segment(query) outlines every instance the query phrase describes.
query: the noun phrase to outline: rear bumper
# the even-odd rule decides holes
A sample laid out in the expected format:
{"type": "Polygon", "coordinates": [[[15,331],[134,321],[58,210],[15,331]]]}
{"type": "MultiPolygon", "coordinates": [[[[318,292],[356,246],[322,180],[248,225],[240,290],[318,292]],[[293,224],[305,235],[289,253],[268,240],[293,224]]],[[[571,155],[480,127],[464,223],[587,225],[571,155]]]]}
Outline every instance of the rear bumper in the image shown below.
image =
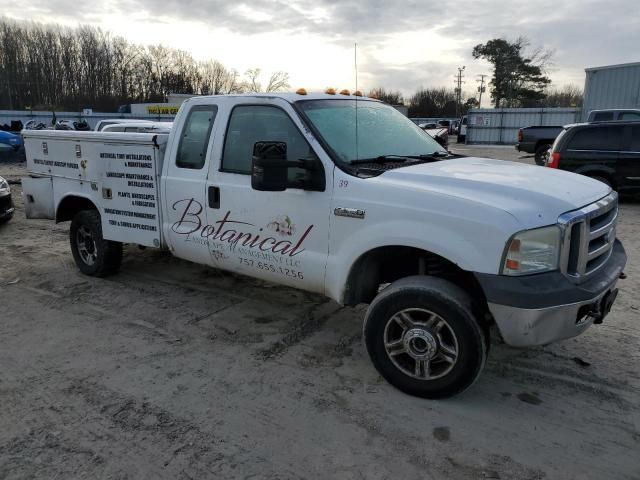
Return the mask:
{"type": "Polygon", "coordinates": [[[518,143],[515,145],[515,149],[519,152],[531,153],[535,153],[535,144],[525,143],[518,143]]]}
{"type": "Polygon", "coordinates": [[[601,270],[585,283],[576,285],[558,272],[520,277],[514,277],[480,274],[476,275],[486,295],[489,309],[506,344],[516,346],[543,345],[579,335],[595,322],[599,324],[609,312],[617,294],[616,284],[626,264],[626,254],[621,243],[616,241],[611,258],[601,270]]]}

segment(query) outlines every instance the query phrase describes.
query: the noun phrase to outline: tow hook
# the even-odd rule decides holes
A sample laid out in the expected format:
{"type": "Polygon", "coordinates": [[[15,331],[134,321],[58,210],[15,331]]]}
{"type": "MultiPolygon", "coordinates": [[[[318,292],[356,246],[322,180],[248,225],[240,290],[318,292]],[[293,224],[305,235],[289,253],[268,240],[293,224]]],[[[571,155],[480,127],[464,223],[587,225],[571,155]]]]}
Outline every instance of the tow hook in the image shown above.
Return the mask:
{"type": "Polygon", "coordinates": [[[618,294],[618,289],[614,289],[607,293],[602,299],[600,303],[597,308],[597,314],[594,318],[594,324],[601,324],[606,316],[610,313],[613,305],[618,294]]]}
{"type": "Polygon", "coordinates": [[[578,319],[592,318],[593,324],[602,324],[604,319],[610,312],[618,294],[618,289],[613,289],[605,294],[600,301],[581,307],[578,313],[578,319]]]}
{"type": "Polygon", "coordinates": [[[619,276],[619,279],[623,280],[627,279],[627,275],[623,272],[621,272],[619,276]]]}

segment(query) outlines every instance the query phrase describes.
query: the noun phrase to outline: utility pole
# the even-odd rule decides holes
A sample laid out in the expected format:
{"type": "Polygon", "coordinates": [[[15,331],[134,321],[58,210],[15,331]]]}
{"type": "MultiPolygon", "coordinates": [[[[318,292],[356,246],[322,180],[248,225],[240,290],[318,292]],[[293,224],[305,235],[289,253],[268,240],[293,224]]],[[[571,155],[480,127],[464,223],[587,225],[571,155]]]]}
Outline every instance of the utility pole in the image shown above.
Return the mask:
{"type": "Polygon", "coordinates": [[[455,78],[456,82],[456,86],[455,90],[456,96],[456,118],[460,118],[460,110],[462,95],[462,88],[463,80],[463,73],[466,67],[464,66],[458,68],[458,73],[455,78]]]}
{"type": "Polygon", "coordinates": [[[480,85],[478,88],[479,95],[478,108],[481,108],[482,94],[486,91],[485,82],[485,77],[488,75],[482,74],[481,73],[479,83],[480,81],[480,85]]]}

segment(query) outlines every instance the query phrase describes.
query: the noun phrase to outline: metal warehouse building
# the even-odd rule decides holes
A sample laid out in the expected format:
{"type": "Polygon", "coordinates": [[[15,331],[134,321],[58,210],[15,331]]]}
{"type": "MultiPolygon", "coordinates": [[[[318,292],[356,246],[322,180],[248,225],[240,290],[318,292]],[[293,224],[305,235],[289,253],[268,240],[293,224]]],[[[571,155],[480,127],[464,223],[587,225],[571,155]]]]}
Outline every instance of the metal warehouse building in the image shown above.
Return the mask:
{"type": "Polygon", "coordinates": [[[584,94],[583,116],[585,120],[590,111],[598,109],[623,108],[640,108],[640,62],[591,68],[585,69],[586,75],[584,94]]]}

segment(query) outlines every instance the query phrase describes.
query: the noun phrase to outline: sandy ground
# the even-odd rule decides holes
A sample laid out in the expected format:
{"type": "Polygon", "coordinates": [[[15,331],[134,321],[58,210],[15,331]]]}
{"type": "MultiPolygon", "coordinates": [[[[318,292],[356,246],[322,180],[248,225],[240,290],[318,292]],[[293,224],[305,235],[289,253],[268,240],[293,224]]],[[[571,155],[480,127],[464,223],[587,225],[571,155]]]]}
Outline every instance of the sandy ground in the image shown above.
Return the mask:
{"type": "MultiPolygon", "coordinates": [[[[343,308],[316,296],[244,278],[185,262],[155,251],[127,247],[121,274],[102,280],[82,276],[74,266],[68,247],[68,224],[24,220],[19,185],[13,185],[18,211],[11,223],[0,227],[0,479],[197,479],[218,478],[273,479],[386,479],[640,479],[640,257],[640,202],[622,204],[619,232],[629,254],[628,279],[620,283],[621,293],[613,311],[602,326],[594,326],[581,337],[542,348],[520,350],[493,344],[485,371],[478,382],[461,396],[443,401],[427,401],[404,395],[384,382],[370,364],[360,339],[363,308],[343,308]]],[[[533,162],[509,148],[453,148],[464,153],[533,162]]],[[[23,173],[20,166],[0,164],[0,174],[15,180],[23,173]]]]}

